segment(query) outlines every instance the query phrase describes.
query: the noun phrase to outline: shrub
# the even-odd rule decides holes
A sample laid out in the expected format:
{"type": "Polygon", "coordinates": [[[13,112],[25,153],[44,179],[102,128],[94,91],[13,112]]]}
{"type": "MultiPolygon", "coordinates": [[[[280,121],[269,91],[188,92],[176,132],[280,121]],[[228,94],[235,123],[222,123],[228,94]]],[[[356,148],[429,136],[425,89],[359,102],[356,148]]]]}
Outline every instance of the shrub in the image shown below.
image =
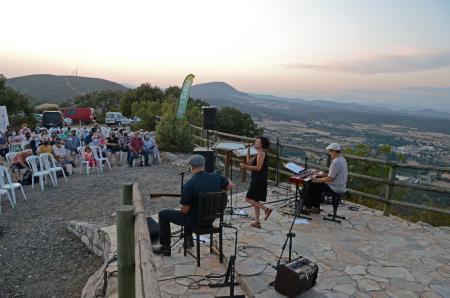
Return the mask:
{"type": "Polygon", "coordinates": [[[188,124],[187,120],[180,120],[176,119],[174,115],[170,114],[165,116],[157,126],[156,129],[156,141],[160,150],[164,151],[175,152],[192,152],[194,146],[193,143],[193,136],[192,131],[188,124]]]}

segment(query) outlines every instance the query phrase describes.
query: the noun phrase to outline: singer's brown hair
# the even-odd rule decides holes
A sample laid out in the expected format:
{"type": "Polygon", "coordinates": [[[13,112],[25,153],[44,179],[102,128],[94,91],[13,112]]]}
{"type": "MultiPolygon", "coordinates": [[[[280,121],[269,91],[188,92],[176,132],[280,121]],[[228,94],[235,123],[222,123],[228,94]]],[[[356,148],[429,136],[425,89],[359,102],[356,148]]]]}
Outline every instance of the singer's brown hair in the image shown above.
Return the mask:
{"type": "Polygon", "coordinates": [[[270,146],[270,141],[267,137],[263,136],[257,136],[256,139],[260,139],[263,149],[268,149],[270,146]]]}

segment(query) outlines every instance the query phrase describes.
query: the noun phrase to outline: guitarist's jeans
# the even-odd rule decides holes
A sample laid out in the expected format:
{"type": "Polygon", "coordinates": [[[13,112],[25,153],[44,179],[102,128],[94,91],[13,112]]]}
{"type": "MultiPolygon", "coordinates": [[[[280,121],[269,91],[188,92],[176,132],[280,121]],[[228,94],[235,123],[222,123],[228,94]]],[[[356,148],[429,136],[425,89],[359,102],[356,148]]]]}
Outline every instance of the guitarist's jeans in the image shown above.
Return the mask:
{"type": "Polygon", "coordinates": [[[178,210],[163,210],[159,212],[158,217],[160,232],[159,236],[160,244],[169,248],[171,244],[171,235],[170,222],[180,226],[184,226],[185,229],[184,232],[187,237],[192,236],[192,230],[190,227],[190,222],[187,216],[178,210]]]}
{"type": "Polygon", "coordinates": [[[333,192],[330,187],[326,184],[324,183],[320,183],[314,182],[310,181],[306,182],[303,188],[302,193],[302,197],[304,200],[304,204],[306,208],[312,208],[310,207],[320,208],[320,206],[321,194],[325,192],[333,192]]]}

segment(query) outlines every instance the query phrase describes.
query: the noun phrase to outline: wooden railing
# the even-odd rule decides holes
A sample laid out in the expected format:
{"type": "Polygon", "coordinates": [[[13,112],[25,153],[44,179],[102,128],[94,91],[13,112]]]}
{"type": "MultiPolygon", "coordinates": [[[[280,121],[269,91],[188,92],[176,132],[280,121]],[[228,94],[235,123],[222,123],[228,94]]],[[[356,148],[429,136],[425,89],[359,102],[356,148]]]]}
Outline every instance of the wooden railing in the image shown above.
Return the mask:
{"type": "Polygon", "coordinates": [[[119,298],[135,298],[157,298],[161,297],[158,281],[158,277],[153,259],[152,247],[143,203],[138,184],[126,184],[124,188],[122,205],[117,210],[117,237],[118,241],[117,245],[118,263],[118,290],[119,298]]]}
{"type": "MultiPolygon", "coordinates": [[[[426,211],[435,212],[445,215],[450,215],[450,210],[442,208],[435,207],[403,201],[393,199],[395,188],[401,187],[407,189],[412,189],[432,192],[436,194],[450,195],[450,189],[432,185],[418,184],[396,181],[396,174],[399,169],[411,169],[432,171],[446,173],[450,173],[450,167],[445,167],[409,164],[393,161],[350,155],[345,154],[345,158],[350,161],[356,161],[375,164],[389,167],[389,175],[385,178],[376,177],[358,173],[350,172],[349,177],[383,184],[385,187],[385,192],[383,196],[369,193],[360,190],[349,188],[349,193],[354,195],[384,203],[384,215],[390,215],[392,206],[413,208],[426,211]]],[[[282,144],[277,140],[270,140],[275,147],[272,153],[267,154],[276,160],[275,167],[269,167],[269,170],[275,173],[275,180],[278,184],[282,175],[293,175],[282,169],[282,162],[298,162],[298,159],[285,156],[281,156],[281,148],[286,148],[299,151],[303,151],[320,155],[328,155],[327,166],[314,164],[314,167],[323,170],[327,170],[331,160],[326,150],[296,145],[282,144]]],[[[217,131],[209,131],[209,141],[210,145],[219,140],[239,141],[244,143],[253,142],[254,138],[230,134],[217,131]]],[[[205,133],[201,127],[191,125],[194,133],[194,137],[196,144],[205,146],[206,142],[205,133]]]]}

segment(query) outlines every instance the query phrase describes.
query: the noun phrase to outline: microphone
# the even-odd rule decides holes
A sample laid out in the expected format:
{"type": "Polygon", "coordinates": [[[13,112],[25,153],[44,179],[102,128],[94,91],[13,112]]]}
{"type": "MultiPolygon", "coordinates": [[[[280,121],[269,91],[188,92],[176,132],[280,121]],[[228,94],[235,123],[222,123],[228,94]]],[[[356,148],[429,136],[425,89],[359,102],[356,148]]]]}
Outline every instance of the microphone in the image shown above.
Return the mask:
{"type": "Polygon", "coordinates": [[[184,175],[191,172],[189,171],[191,170],[186,170],[188,171],[184,171],[177,174],[179,176],[184,175]]]}

